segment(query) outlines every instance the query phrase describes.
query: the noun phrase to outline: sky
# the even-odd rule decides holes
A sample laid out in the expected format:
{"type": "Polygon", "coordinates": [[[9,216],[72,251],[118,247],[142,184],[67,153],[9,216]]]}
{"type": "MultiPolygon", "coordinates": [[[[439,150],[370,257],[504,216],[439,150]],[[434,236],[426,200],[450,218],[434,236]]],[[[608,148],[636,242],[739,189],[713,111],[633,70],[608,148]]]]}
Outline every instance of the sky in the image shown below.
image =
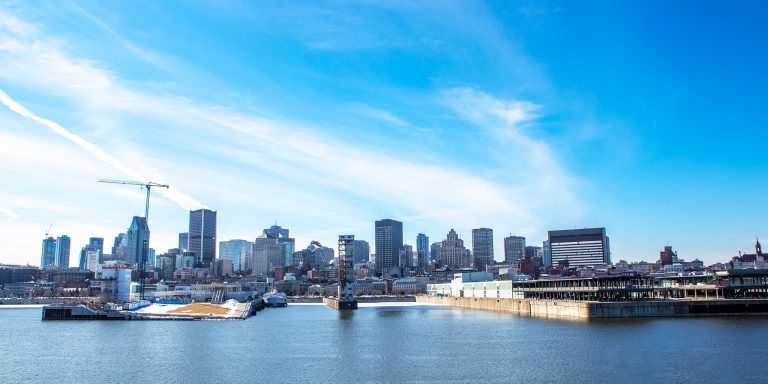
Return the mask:
{"type": "Polygon", "coordinates": [[[761,1],[500,1],[411,2],[401,1],[320,2],[244,1],[0,1],[0,263],[38,264],[45,232],[72,237],[71,266],[90,237],[103,237],[107,245],[144,211],[145,195],[140,187],[99,183],[101,178],[164,182],[170,189],[153,189],[150,205],[151,246],[160,253],[177,245],[177,233],[187,231],[189,210],[206,207],[218,211],[218,240],[253,239],[274,223],[289,229],[300,250],[314,240],[335,248],[338,234],[352,234],[373,244],[375,221],[386,217],[403,221],[405,242],[414,245],[417,232],[436,242],[453,227],[470,247],[472,228],[493,228],[496,260],[503,260],[503,236],[525,235],[528,245],[541,245],[549,230],[606,226],[614,261],[656,261],[663,246],[672,245],[682,259],[716,263],[753,249],[756,236],[768,240],[768,158],[765,150],[768,137],[768,23],[768,5],[761,1]]]}

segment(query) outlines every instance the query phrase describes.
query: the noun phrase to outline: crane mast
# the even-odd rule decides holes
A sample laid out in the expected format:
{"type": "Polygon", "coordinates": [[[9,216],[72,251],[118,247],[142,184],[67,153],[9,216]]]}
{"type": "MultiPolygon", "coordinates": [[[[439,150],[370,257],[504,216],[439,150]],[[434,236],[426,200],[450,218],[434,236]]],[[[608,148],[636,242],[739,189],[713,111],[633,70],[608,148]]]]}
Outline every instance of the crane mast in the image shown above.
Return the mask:
{"type": "MultiPolygon", "coordinates": [[[[146,189],[145,217],[144,218],[148,229],[148,218],[150,195],[151,187],[169,188],[169,185],[152,182],[150,181],[144,182],[129,180],[101,179],[98,182],[105,183],[140,186],[146,189]]],[[[149,242],[147,238],[144,241],[142,254],[139,261],[140,277],[140,299],[144,301],[144,297],[146,274],[146,264],[149,247],[149,242]]]]}

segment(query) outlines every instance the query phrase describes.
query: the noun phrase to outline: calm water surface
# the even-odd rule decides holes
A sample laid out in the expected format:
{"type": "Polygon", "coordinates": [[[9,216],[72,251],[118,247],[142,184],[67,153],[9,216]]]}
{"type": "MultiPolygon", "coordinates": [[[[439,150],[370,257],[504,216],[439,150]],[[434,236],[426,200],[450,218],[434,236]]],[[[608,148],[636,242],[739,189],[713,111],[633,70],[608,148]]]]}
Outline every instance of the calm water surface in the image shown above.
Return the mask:
{"type": "Polygon", "coordinates": [[[320,305],[267,309],[245,321],[209,321],[41,322],[41,309],[0,309],[0,383],[306,383],[323,382],[348,383],[497,383],[506,382],[555,383],[718,383],[723,382],[768,383],[768,318],[651,319],[578,322],[518,317],[490,312],[434,306],[366,307],[346,315],[320,305]]]}

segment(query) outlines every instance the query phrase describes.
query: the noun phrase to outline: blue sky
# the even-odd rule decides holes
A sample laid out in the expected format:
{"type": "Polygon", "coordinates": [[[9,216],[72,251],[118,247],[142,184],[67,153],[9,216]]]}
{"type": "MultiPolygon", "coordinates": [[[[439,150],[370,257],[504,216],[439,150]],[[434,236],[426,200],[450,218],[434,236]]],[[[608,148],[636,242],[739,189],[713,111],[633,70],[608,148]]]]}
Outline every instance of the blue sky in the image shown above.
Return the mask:
{"type": "Polygon", "coordinates": [[[404,221],[406,242],[413,244],[418,231],[439,242],[452,227],[470,244],[472,227],[491,227],[495,233],[497,261],[503,258],[503,235],[526,235],[529,244],[540,245],[549,229],[606,226],[615,259],[655,261],[663,245],[672,245],[682,258],[714,263],[751,249],[756,235],[768,239],[765,155],[768,52],[767,6],[760,2],[544,2],[216,2],[56,2],[2,1],[0,7],[0,262],[38,264],[43,231],[53,222],[53,235],[71,235],[74,255],[91,235],[111,240],[143,212],[144,197],[140,189],[96,183],[99,178],[146,179],[171,184],[169,192],[154,194],[150,214],[153,247],[161,251],[174,246],[177,233],[186,230],[187,210],[205,206],[219,211],[219,239],[252,239],[275,222],[290,229],[300,248],[315,239],[334,247],[337,235],[350,233],[372,242],[374,220],[390,217],[404,221]]]}

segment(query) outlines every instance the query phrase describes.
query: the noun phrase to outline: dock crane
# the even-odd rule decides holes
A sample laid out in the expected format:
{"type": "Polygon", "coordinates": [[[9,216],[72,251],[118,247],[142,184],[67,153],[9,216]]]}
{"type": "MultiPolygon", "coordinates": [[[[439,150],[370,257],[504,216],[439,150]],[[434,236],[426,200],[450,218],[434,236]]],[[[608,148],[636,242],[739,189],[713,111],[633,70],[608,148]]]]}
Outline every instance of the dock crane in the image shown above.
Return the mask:
{"type": "MultiPolygon", "coordinates": [[[[151,187],[169,188],[169,185],[156,183],[151,181],[145,182],[126,180],[104,179],[100,179],[99,182],[104,183],[140,186],[146,189],[145,219],[148,228],[148,218],[150,195],[151,187]]],[[[139,262],[140,276],[140,299],[144,300],[145,283],[146,275],[146,264],[149,247],[148,239],[144,240],[142,255],[139,262]]]]}

